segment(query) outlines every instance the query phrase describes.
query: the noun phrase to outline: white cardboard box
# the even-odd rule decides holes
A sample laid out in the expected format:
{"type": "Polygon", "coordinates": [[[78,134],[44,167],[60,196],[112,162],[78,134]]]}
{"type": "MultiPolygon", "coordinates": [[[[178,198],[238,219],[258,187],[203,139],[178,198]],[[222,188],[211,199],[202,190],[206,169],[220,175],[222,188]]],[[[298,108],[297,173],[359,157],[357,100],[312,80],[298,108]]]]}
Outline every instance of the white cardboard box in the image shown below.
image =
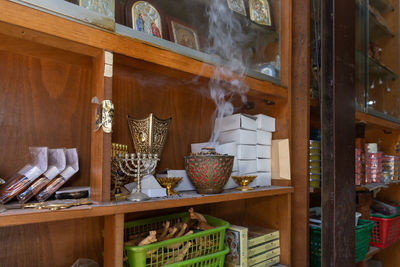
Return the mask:
{"type": "Polygon", "coordinates": [[[238,171],[238,160],[236,156],[235,156],[233,165],[232,170],[232,172],[234,172],[238,171]]]}
{"type": "Polygon", "coordinates": [[[259,158],[256,160],[257,164],[257,172],[271,172],[271,159],[261,159],[259,158]]]}
{"type": "MultiPolygon", "coordinates": [[[[231,189],[238,187],[238,186],[232,178],[230,177],[228,180],[227,184],[224,186],[224,190],[231,189]]],[[[232,172],[231,175],[232,176],[237,176],[238,174],[238,172],[234,171],[236,172],[232,172]]]]}
{"type": "Polygon", "coordinates": [[[218,130],[222,132],[224,131],[228,131],[238,129],[256,130],[257,128],[257,118],[253,116],[244,114],[236,114],[228,116],[219,119],[219,118],[216,119],[215,124],[214,131],[218,131],[218,130]]]}
{"type": "MultiPolygon", "coordinates": [[[[141,184],[142,188],[141,187],[142,192],[149,196],[150,197],[162,197],[167,196],[166,190],[167,189],[160,186],[160,185],[154,177],[153,175],[147,175],[142,178],[141,184]]],[[[127,184],[126,183],[125,188],[132,192],[136,192],[137,185],[136,182],[132,182],[134,183],[127,184]]]]}
{"type": "Polygon", "coordinates": [[[257,176],[256,180],[258,177],[257,184],[259,186],[271,186],[271,172],[257,172],[257,176]]]}
{"type": "Polygon", "coordinates": [[[257,116],[256,114],[257,120],[257,129],[258,129],[270,132],[275,132],[275,118],[262,114],[258,114],[257,116]]]}
{"type": "Polygon", "coordinates": [[[244,144],[255,145],[257,141],[257,136],[256,131],[240,129],[236,129],[238,130],[227,131],[225,132],[221,132],[219,138],[219,142],[222,143],[236,142],[238,144],[244,144]]]}
{"type": "Polygon", "coordinates": [[[257,146],[255,145],[237,145],[237,158],[240,160],[253,160],[257,158],[257,146]]]}
{"type": "Polygon", "coordinates": [[[255,180],[250,184],[253,186],[271,186],[271,172],[255,172],[247,175],[252,175],[257,176],[255,180]]]}
{"type": "Polygon", "coordinates": [[[227,143],[219,145],[216,148],[216,152],[221,154],[225,154],[235,156],[237,155],[237,150],[236,146],[237,146],[236,142],[229,142],[231,143],[227,143]]]}
{"type": "Polygon", "coordinates": [[[191,182],[187,175],[186,170],[167,170],[167,174],[157,174],[157,177],[181,177],[183,178],[179,184],[173,189],[176,191],[191,191],[195,190],[195,188],[193,184],[191,182]]]}
{"type": "Polygon", "coordinates": [[[271,132],[267,132],[262,130],[257,130],[257,144],[266,145],[271,145],[272,135],[272,133],[271,132]]]}
{"type": "Polygon", "coordinates": [[[270,159],[271,157],[271,146],[267,145],[256,145],[257,154],[257,158],[266,158],[270,159]]]}
{"type": "Polygon", "coordinates": [[[257,160],[238,160],[238,171],[239,175],[247,174],[256,172],[257,170],[257,160]]]}

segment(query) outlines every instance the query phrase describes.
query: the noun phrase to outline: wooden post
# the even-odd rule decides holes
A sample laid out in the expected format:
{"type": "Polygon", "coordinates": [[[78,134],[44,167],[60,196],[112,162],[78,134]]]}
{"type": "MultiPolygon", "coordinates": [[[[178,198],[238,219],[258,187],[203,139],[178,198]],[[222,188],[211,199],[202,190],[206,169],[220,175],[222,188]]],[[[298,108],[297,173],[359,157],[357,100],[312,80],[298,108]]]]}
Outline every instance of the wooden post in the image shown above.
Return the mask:
{"type": "MultiPolygon", "coordinates": [[[[91,197],[93,200],[103,202],[110,200],[111,172],[111,142],[112,138],[110,133],[105,133],[101,128],[96,132],[93,131],[95,118],[95,105],[93,105],[92,112],[92,122],[91,129],[92,133],[91,140],[91,168],[90,175],[91,197]]],[[[94,59],[93,74],[93,96],[97,96],[100,102],[104,100],[111,100],[112,96],[112,53],[108,52],[103,52],[94,59]]]]}
{"type": "Polygon", "coordinates": [[[309,193],[308,170],[309,123],[310,113],[310,95],[309,91],[310,85],[310,1],[308,0],[293,1],[293,47],[292,52],[293,56],[292,67],[291,114],[291,139],[292,161],[296,163],[292,169],[292,184],[295,188],[293,198],[292,207],[292,262],[293,266],[307,266],[309,255],[308,250],[309,246],[308,239],[309,228],[308,227],[309,193]]]}
{"type": "Polygon", "coordinates": [[[322,63],[322,87],[321,91],[322,97],[321,103],[322,133],[322,266],[335,266],[339,267],[354,266],[355,258],[355,225],[354,221],[356,201],[355,196],[354,164],[355,134],[355,91],[354,87],[355,79],[355,1],[341,0],[323,0],[321,4],[322,27],[321,31],[322,63]]]}
{"type": "Polygon", "coordinates": [[[123,264],[123,253],[124,231],[124,214],[118,214],[114,215],[105,216],[104,223],[104,267],[121,267],[123,264]]]}

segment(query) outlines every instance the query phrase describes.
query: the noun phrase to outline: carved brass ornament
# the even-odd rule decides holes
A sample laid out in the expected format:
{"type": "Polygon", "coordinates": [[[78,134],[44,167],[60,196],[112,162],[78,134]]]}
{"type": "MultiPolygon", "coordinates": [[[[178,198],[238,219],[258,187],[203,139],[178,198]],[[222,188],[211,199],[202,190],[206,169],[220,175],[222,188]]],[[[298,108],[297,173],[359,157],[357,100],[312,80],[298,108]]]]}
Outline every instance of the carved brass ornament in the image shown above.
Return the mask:
{"type": "Polygon", "coordinates": [[[40,210],[41,209],[58,210],[65,209],[78,206],[87,205],[91,205],[93,202],[90,200],[86,198],[87,199],[82,199],[75,201],[67,200],[69,201],[51,201],[47,202],[33,203],[23,204],[21,207],[24,209],[33,208],[31,209],[36,209],[40,210]]]}
{"type": "Polygon", "coordinates": [[[158,118],[153,114],[150,114],[148,118],[142,119],[134,119],[128,115],[128,123],[131,134],[136,152],[136,153],[155,154],[161,156],[165,143],[172,118],[162,120],[158,118]]]}
{"type": "Polygon", "coordinates": [[[93,130],[97,131],[102,127],[104,132],[107,133],[112,133],[112,127],[114,112],[114,105],[111,100],[104,100],[100,103],[97,97],[92,98],[92,103],[99,105],[96,109],[95,116],[95,129],[93,130]]]}

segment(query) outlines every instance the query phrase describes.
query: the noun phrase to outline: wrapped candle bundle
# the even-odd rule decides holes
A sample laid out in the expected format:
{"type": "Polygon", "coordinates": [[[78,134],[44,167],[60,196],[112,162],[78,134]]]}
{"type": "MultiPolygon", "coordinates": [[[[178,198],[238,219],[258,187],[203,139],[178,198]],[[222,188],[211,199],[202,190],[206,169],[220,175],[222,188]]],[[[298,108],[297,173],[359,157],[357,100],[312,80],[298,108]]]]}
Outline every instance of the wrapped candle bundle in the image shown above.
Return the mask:
{"type": "Polygon", "coordinates": [[[29,149],[32,160],[32,162],[21,169],[11,178],[5,184],[0,191],[0,203],[4,204],[23,191],[36,179],[47,170],[48,160],[48,151],[47,147],[31,147],[29,149]]]}
{"type": "Polygon", "coordinates": [[[66,162],[65,149],[49,149],[49,159],[48,168],[46,172],[32,183],[27,189],[17,196],[19,203],[25,203],[30,200],[33,196],[37,195],[43,188],[49,184],[51,180],[55,178],[58,175],[64,170],[66,166],[66,162]]]}
{"type": "Polygon", "coordinates": [[[61,172],[61,174],[57,176],[49,182],[45,188],[36,196],[37,200],[41,202],[45,201],[53,194],[63,185],[76,173],[78,172],[79,168],[78,156],[76,147],[73,149],[67,149],[66,152],[66,166],[65,170],[61,172]]]}

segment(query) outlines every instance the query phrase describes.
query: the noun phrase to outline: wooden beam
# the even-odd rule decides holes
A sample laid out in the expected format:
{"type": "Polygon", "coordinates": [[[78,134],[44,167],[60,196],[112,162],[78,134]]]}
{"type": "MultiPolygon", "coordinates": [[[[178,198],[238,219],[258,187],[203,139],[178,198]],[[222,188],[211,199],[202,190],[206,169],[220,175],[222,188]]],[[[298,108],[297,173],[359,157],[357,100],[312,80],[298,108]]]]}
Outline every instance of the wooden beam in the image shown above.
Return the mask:
{"type": "Polygon", "coordinates": [[[308,217],[309,203],[308,160],[310,104],[310,96],[309,92],[310,78],[310,0],[300,0],[298,1],[293,1],[293,50],[291,101],[291,143],[292,161],[296,163],[291,170],[292,176],[292,185],[295,189],[293,197],[292,208],[292,259],[293,266],[307,266],[309,255],[308,250],[309,246],[308,239],[308,217]]]}
{"type": "MultiPolygon", "coordinates": [[[[92,133],[91,140],[91,169],[90,174],[91,198],[96,201],[103,202],[110,200],[111,174],[111,133],[106,133],[100,128],[98,131],[94,132],[95,112],[97,105],[93,105],[92,112],[92,122],[91,129],[92,133]]],[[[111,100],[112,96],[112,64],[111,67],[111,73],[107,74],[105,70],[107,65],[111,65],[105,63],[105,52],[94,59],[93,74],[93,96],[97,96],[100,102],[104,100],[111,100]]]]}
{"type": "Polygon", "coordinates": [[[118,214],[114,215],[106,216],[104,220],[104,267],[116,267],[123,266],[123,254],[124,232],[124,214],[118,214]]]}
{"type": "Polygon", "coordinates": [[[355,204],[354,155],[355,143],[355,109],[354,105],[355,93],[354,87],[355,75],[355,1],[338,0],[321,1],[321,13],[322,19],[321,39],[322,55],[321,59],[322,73],[322,101],[321,105],[322,121],[322,262],[322,266],[354,266],[355,258],[355,228],[354,224],[355,204]]]}

